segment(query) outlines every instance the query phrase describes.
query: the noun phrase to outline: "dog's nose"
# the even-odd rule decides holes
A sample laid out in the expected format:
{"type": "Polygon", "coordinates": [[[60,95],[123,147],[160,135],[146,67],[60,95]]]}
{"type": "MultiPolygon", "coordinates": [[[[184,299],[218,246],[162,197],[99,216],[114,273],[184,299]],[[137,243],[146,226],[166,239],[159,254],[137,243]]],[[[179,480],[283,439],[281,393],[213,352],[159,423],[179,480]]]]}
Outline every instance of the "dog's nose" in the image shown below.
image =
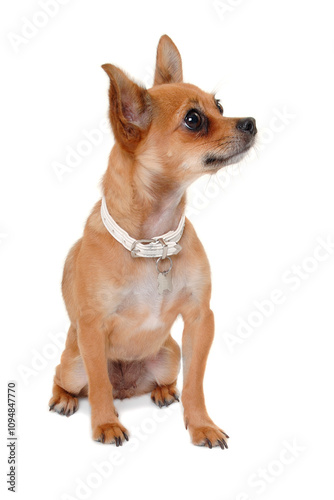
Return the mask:
{"type": "Polygon", "coordinates": [[[243,132],[248,133],[254,136],[257,132],[255,119],[251,117],[247,117],[247,118],[240,119],[237,123],[236,128],[242,131],[243,132]]]}

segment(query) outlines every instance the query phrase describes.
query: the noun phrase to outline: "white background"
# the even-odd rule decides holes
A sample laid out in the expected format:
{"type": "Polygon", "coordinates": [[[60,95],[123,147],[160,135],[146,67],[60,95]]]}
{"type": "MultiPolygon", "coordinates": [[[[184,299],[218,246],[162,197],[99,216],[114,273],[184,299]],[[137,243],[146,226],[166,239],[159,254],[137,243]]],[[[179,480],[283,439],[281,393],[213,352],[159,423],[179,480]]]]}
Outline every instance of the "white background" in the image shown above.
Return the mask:
{"type": "MultiPolygon", "coordinates": [[[[43,11],[38,1],[1,2],[1,202],[0,221],[2,370],[1,409],[1,489],[6,493],[7,452],[6,447],[6,381],[17,380],[18,499],[127,498],[209,498],[220,500],[330,498],[333,494],[333,303],[334,249],[317,253],[318,238],[334,240],[332,63],[333,32],[329,1],[269,2],[265,0],[179,1],[64,1],[53,17],[37,14],[43,11]],[[208,91],[217,90],[227,116],[255,116],[260,135],[256,151],[238,170],[198,182],[189,195],[189,215],[208,253],[212,268],[213,288],[212,306],[216,320],[216,335],[207,366],[205,390],[209,415],[230,434],[229,450],[194,448],[184,427],[180,405],[156,411],[148,396],[116,404],[122,422],[133,436],[120,450],[91,441],[89,402],[81,401],[79,412],[69,419],[48,412],[53,373],[62,351],[49,336],[64,333],[69,325],[59,289],[63,264],[69,247],[81,236],[85,220],[100,195],[99,185],[112,143],[111,133],[103,133],[103,140],[60,180],[54,169],[55,162],[64,163],[68,148],[75,148],[106,117],[108,80],[100,65],[109,62],[120,66],[139,80],[151,85],[157,41],[164,32],[170,35],[182,53],[185,79],[208,91]],[[282,304],[267,305],[267,317],[258,312],[254,301],[269,301],[274,289],[280,290],[282,304]],[[14,47],[13,34],[21,36],[28,20],[43,25],[14,47]],[[95,471],[102,462],[109,464],[108,478],[95,471]],[[247,322],[247,338],[241,338],[237,330],[242,321],[247,322]],[[240,343],[227,342],[227,333],[240,343]],[[295,447],[294,455],[285,450],[289,446],[295,447]],[[293,272],[303,273],[292,282],[293,272]],[[315,261],[314,252],[323,260],[315,261]]],[[[174,337],[181,341],[182,323],[175,324],[174,337]]]]}

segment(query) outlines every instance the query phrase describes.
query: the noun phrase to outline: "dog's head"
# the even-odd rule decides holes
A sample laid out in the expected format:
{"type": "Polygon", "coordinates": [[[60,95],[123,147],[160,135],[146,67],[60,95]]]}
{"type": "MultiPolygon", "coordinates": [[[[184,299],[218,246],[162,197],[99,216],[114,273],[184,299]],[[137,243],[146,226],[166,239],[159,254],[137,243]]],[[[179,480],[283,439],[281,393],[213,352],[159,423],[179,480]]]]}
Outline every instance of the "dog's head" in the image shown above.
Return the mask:
{"type": "Polygon", "coordinates": [[[148,183],[159,178],[168,179],[169,183],[186,186],[201,175],[214,172],[227,165],[239,161],[247,150],[253,145],[257,131],[254,118],[229,118],[224,116],[222,106],[214,95],[203,91],[194,85],[183,83],[182,64],[179,52],[169,36],[165,35],[160,38],[157,53],[155,75],[153,88],[147,90],[133,82],[125,73],[115,66],[108,64],[102,66],[110,78],[110,119],[116,141],[123,151],[133,158],[142,177],[148,183]]]}

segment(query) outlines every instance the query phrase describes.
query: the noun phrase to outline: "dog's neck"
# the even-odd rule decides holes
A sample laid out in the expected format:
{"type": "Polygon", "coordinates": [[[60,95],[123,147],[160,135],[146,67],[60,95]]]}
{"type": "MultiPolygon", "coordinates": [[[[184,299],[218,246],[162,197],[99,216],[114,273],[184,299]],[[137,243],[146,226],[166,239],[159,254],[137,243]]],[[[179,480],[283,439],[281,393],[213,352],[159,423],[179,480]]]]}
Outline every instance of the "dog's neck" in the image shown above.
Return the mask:
{"type": "Polygon", "coordinates": [[[144,172],[138,172],[138,164],[116,145],[111,152],[107,171],[103,180],[103,191],[109,213],[121,228],[125,230],[130,236],[136,239],[149,239],[176,229],[184,212],[186,199],[185,190],[180,186],[171,183],[158,177],[141,175],[144,172]]]}

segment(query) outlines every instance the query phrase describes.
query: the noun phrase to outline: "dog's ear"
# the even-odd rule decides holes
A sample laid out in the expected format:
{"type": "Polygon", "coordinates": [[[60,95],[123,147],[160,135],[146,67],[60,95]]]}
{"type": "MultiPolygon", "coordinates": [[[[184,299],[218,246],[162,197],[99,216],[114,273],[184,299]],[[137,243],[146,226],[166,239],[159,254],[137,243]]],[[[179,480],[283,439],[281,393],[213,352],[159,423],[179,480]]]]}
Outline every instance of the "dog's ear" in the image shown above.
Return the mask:
{"type": "Polygon", "coordinates": [[[133,151],[148,130],[151,122],[151,107],[149,94],[146,89],[136,84],[120,69],[110,64],[105,64],[101,66],[106,72],[110,79],[109,98],[110,103],[109,116],[115,138],[126,150],[133,151]]]}
{"type": "Polygon", "coordinates": [[[154,85],[158,85],[168,83],[180,83],[183,81],[182,62],[180,54],[177,48],[171,39],[166,35],[164,35],[160,38],[157,50],[156,65],[154,81],[154,85]]]}

